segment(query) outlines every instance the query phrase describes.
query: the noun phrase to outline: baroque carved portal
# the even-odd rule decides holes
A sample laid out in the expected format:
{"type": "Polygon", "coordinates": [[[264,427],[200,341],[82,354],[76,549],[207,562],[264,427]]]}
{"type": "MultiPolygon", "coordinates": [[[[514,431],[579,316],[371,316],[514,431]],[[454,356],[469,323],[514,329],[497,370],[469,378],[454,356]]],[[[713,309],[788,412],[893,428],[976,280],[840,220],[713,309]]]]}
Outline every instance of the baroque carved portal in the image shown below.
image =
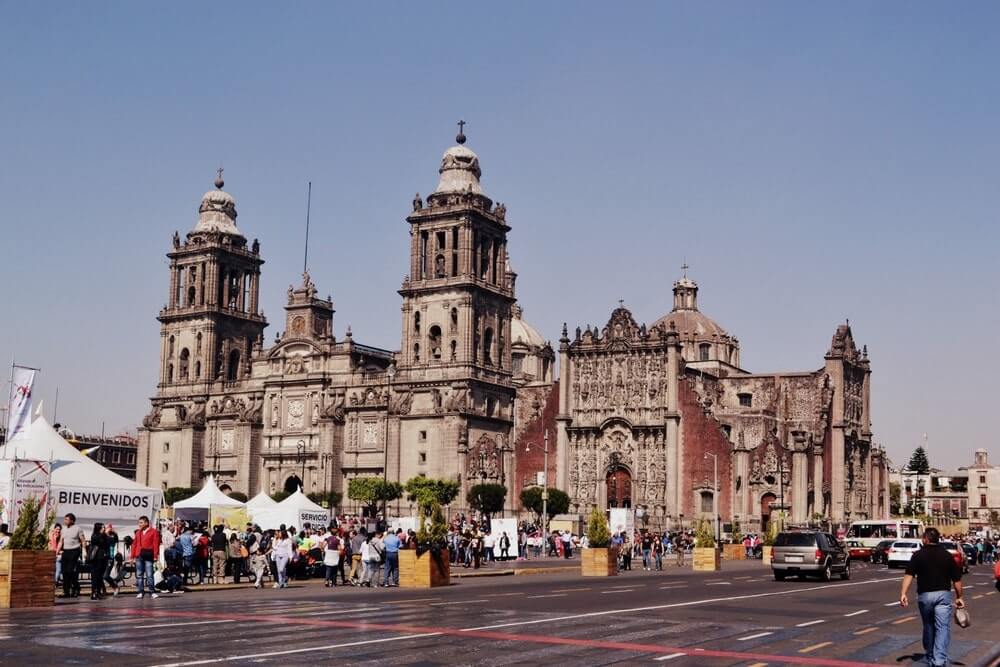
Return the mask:
{"type": "Polygon", "coordinates": [[[467,474],[469,479],[492,480],[500,480],[502,471],[502,449],[498,442],[484,433],[470,449],[467,456],[468,466],[467,474]]]}

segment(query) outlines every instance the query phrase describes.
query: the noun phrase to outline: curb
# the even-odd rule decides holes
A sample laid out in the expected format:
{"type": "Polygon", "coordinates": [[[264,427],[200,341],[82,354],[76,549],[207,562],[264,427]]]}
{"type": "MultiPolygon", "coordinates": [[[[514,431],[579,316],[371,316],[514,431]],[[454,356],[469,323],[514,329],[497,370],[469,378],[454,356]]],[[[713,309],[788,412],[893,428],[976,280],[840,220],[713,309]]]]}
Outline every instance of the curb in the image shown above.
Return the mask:
{"type": "Polygon", "coordinates": [[[542,574],[566,572],[580,572],[580,565],[575,566],[541,567],[533,568],[515,569],[512,574],[519,576],[542,574]]]}
{"type": "Polygon", "coordinates": [[[989,653],[976,663],[975,667],[993,667],[996,665],[1000,664],[1000,643],[996,643],[989,653]]]}

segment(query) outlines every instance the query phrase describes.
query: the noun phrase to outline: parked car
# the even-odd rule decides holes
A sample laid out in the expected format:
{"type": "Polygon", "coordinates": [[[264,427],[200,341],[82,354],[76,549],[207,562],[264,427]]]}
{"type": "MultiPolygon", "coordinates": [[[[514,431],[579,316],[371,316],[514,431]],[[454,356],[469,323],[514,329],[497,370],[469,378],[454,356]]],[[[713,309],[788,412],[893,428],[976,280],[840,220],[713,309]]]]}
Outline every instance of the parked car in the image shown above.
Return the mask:
{"type": "Polygon", "coordinates": [[[873,548],[872,555],[872,563],[887,563],[887,552],[895,540],[882,540],[873,548]]]}
{"type": "Polygon", "coordinates": [[[850,558],[847,551],[832,534],[815,531],[789,531],[779,533],[776,537],[773,549],[771,566],[775,580],[782,581],[786,576],[793,575],[803,578],[808,575],[816,575],[827,581],[831,580],[834,573],[838,573],[842,579],[850,579],[850,558]]]}
{"type": "Polygon", "coordinates": [[[940,544],[942,546],[950,553],[963,574],[968,572],[968,562],[966,558],[964,550],[956,543],[951,541],[941,541],[940,544]]]}
{"type": "Polygon", "coordinates": [[[898,540],[893,542],[887,553],[887,563],[889,568],[904,567],[909,561],[913,554],[921,548],[921,542],[914,540],[898,540]]]}
{"type": "Polygon", "coordinates": [[[849,557],[853,560],[872,561],[874,547],[868,547],[856,540],[847,540],[846,547],[849,557]]]}
{"type": "Polygon", "coordinates": [[[966,563],[975,563],[977,554],[976,548],[973,544],[967,543],[962,543],[961,546],[963,551],[966,558],[966,563]]]}

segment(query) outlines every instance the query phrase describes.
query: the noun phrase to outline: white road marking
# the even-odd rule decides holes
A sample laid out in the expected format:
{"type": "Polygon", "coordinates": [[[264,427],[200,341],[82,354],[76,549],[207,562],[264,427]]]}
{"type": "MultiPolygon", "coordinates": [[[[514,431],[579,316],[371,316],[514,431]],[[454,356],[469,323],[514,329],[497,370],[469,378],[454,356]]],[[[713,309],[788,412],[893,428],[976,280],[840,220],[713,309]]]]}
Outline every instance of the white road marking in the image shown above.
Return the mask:
{"type": "Polygon", "coordinates": [[[148,625],[131,626],[135,629],[149,629],[171,627],[187,626],[213,624],[238,622],[234,619],[224,619],[222,620],[215,620],[175,623],[167,623],[148,625]]]}
{"type": "Polygon", "coordinates": [[[307,617],[331,615],[337,615],[355,613],[369,612],[373,610],[372,606],[367,608],[347,609],[343,609],[328,611],[306,613],[304,614],[297,614],[293,616],[289,618],[307,617]]]}
{"type": "Polygon", "coordinates": [[[654,661],[665,661],[681,657],[688,654],[682,653],[674,653],[655,658],[654,661]]]}
{"type": "Polygon", "coordinates": [[[538,619],[464,628],[458,630],[466,632],[495,629],[520,626],[597,617],[609,615],[618,615],[718,603],[779,596],[796,595],[813,591],[900,581],[901,577],[848,582],[782,590],[760,593],[743,595],[711,598],[633,608],[606,610],[550,618],[538,619]]]}
{"type": "Polygon", "coordinates": [[[827,622],[823,619],[814,620],[797,624],[796,623],[796,627],[806,627],[827,622]]]}
{"type": "Polygon", "coordinates": [[[183,662],[162,664],[154,667],[188,667],[199,665],[238,661],[311,652],[324,651],[357,646],[419,638],[437,636],[442,633],[435,632],[433,633],[411,634],[401,636],[321,646],[293,649],[263,653],[242,655],[183,662]]]}
{"type": "Polygon", "coordinates": [[[466,604],[477,603],[482,603],[489,602],[489,600],[483,599],[478,599],[476,600],[462,600],[450,602],[445,602],[431,603],[431,606],[445,606],[466,604]]]}
{"type": "Polygon", "coordinates": [[[564,597],[568,595],[567,593],[557,593],[553,594],[546,594],[530,596],[527,596],[528,599],[551,598],[558,597],[564,597]]]}
{"type": "Polygon", "coordinates": [[[710,582],[706,583],[707,586],[720,585],[731,585],[731,582],[710,582]]]}
{"type": "Polygon", "coordinates": [[[774,633],[770,631],[763,632],[757,633],[743,637],[737,639],[737,641],[747,641],[766,636],[772,635],[774,633]]]}
{"type": "Polygon", "coordinates": [[[896,602],[892,602],[884,604],[885,607],[889,607],[901,605],[899,601],[894,601],[896,602]]]}
{"type": "Polygon", "coordinates": [[[866,609],[862,610],[857,611],[850,613],[844,614],[844,617],[851,617],[856,616],[867,613],[870,611],[866,609]]]}
{"type": "Polygon", "coordinates": [[[615,594],[620,593],[631,592],[635,590],[634,588],[629,588],[625,589],[620,589],[604,591],[601,591],[601,594],[615,594]]]}
{"type": "Polygon", "coordinates": [[[663,586],[659,587],[660,590],[667,590],[672,589],[683,588],[687,587],[687,584],[677,584],[673,585],[663,586]]]}

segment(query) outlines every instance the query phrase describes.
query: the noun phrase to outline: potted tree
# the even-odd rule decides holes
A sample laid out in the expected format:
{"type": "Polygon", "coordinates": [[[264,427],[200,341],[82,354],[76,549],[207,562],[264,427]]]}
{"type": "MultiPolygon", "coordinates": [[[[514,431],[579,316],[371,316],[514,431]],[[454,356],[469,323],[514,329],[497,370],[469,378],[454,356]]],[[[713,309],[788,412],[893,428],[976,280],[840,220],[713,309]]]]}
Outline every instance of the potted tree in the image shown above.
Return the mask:
{"type": "Polygon", "coordinates": [[[448,529],[442,507],[452,502],[460,491],[459,483],[452,480],[427,478],[418,476],[407,481],[405,487],[409,500],[417,503],[420,520],[416,549],[401,550],[399,554],[400,586],[422,588],[450,585],[450,564],[447,540],[448,529]]]}
{"type": "Polygon", "coordinates": [[[22,504],[16,528],[6,549],[0,551],[0,608],[46,607],[54,605],[54,594],[52,586],[55,572],[55,552],[48,549],[48,535],[54,521],[54,513],[46,514],[43,529],[39,529],[39,516],[45,510],[38,498],[30,497],[22,504]]]}
{"type": "Polygon", "coordinates": [[[723,557],[728,560],[745,560],[746,556],[746,550],[742,543],[744,537],[742,533],[740,524],[738,520],[734,520],[730,543],[723,545],[723,557]]]}
{"type": "Polygon", "coordinates": [[[591,511],[588,521],[587,528],[588,548],[581,550],[581,576],[599,576],[604,577],[617,575],[617,566],[618,548],[611,545],[611,537],[605,513],[595,506],[591,511]]]}
{"type": "Polygon", "coordinates": [[[697,526],[692,561],[693,571],[718,571],[721,566],[719,550],[716,546],[710,523],[705,520],[700,520],[697,526]]]}
{"type": "Polygon", "coordinates": [[[416,549],[404,549],[399,551],[400,587],[427,588],[450,585],[450,561],[447,540],[448,528],[441,505],[434,501],[430,510],[430,518],[421,512],[416,549]]]}

